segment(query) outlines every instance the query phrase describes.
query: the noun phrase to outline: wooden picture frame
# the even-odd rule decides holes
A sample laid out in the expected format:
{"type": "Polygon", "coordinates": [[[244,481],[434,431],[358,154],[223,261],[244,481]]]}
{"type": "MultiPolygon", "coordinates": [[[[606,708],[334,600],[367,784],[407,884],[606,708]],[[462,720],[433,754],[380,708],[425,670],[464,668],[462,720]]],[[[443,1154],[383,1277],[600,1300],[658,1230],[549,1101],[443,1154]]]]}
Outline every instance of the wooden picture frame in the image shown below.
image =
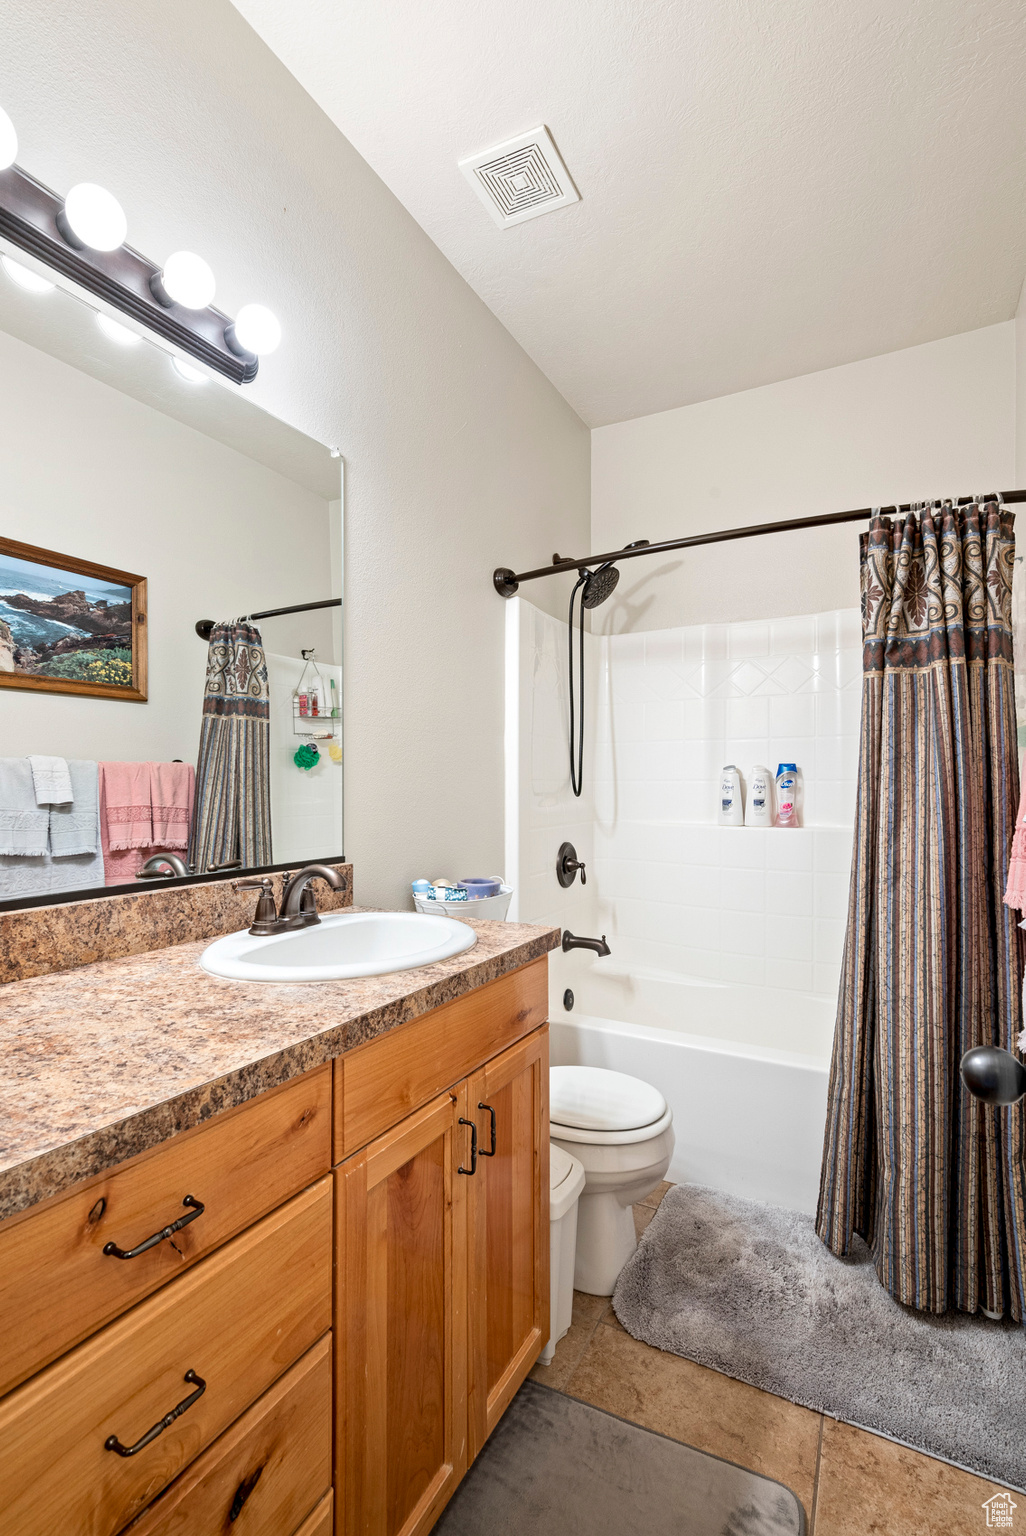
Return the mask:
{"type": "MultiPolygon", "coordinates": [[[[16,650],[25,648],[9,639],[11,608],[44,621],[56,617],[27,607],[25,602],[12,604],[8,600],[17,594],[0,595],[0,622],[0,687],[140,702],[147,701],[147,578],[0,536],[0,570],[6,559],[52,569],[53,576],[44,578],[38,585],[62,585],[54,578],[79,575],[130,592],[130,616],[119,613],[112,636],[125,640],[123,647],[84,647],[77,653],[67,649],[67,641],[73,638],[67,610],[61,623],[69,629],[69,636],[60,641],[43,640],[43,659],[38,665],[52,668],[56,676],[18,666],[14,659],[16,650]],[[76,668],[97,673],[105,650],[130,650],[131,682],[104,681],[98,676],[74,676],[76,668]],[[86,651],[94,653],[97,664],[90,666],[86,651]],[[59,643],[66,648],[59,654],[52,649],[59,643]],[[62,667],[72,675],[59,675],[62,667]]],[[[84,611],[87,627],[76,632],[86,637],[104,638],[95,628],[104,601],[87,601],[84,611]]],[[[122,655],[113,660],[117,670],[124,673],[127,661],[122,655]]],[[[52,599],[31,594],[39,604],[48,604],[52,599]]],[[[129,600],[124,596],[115,605],[124,610],[129,600]]],[[[31,585],[31,573],[26,572],[26,586],[31,585]]],[[[53,625],[43,626],[44,636],[53,625]]]]}

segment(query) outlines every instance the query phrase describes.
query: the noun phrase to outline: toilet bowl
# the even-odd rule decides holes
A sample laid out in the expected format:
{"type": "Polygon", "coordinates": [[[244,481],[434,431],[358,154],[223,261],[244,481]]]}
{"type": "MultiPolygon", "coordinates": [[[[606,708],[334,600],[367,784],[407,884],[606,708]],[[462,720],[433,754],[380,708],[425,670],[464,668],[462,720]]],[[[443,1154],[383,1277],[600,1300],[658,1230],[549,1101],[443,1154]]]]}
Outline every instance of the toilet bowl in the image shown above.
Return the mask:
{"type": "Polygon", "coordinates": [[[637,1246],[631,1207],[658,1187],[667,1172],[674,1144],[671,1112],[658,1089],[638,1079],[608,1069],[561,1065],[550,1070],[550,1134],[552,1142],[577,1159],[584,1169],[585,1185],[579,1200],[575,1276],[575,1289],[598,1295],[612,1295],[619,1273],[637,1246]]]}

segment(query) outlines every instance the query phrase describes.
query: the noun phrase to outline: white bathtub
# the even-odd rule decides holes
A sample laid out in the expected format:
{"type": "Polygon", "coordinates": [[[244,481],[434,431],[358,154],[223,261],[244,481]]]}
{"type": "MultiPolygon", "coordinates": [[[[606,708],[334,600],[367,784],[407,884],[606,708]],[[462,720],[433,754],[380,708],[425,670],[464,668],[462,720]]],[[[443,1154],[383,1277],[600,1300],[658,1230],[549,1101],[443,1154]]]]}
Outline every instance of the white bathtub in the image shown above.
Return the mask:
{"type": "Polygon", "coordinates": [[[836,1004],[834,997],[712,982],[667,972],[625,967],[613,957],[599,961],[574,979],[575,1007],[570,1013],[562,1007],[563,976],[556,976],[551,1012],[551,1063],[602,1066],[629,1073],[658,1085],[673,1111],[676,1145],[668,1176],[674,1182],[699,1182],[728,1192],[812,1213],[816,1206],[826,1107],[828,1069],[836,1004]]]}

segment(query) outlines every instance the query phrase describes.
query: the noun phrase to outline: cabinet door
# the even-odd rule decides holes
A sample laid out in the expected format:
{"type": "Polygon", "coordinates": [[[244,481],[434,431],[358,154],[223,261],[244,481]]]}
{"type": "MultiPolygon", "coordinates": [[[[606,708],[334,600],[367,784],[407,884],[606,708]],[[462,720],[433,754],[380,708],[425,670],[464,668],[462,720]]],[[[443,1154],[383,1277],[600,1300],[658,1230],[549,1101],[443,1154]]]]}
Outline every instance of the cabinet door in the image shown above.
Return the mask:
{"type": "Polygon", "coordinates": [[[466,1190],[472,1179],[457,1170],[470,1166],[470,1129],[458,1121],[466,1116],[466,1082],[439,1097],[336,1169],[338,1265],[337,1304],[338,1427],[336,1525],[340,1536],[415,1536],[430,1529],[466,1469],[466,1190]]]}
{"type": "Polygon", "coordinates": [[[469,1425],[471,1461],[481,1448],[541,1351],[549,1332],[549,1168],[548,1031],[546,1026],[492,1060],[469,1080],[469,1107],[466,1113],[478,1126],[479,1154],[476,1177],[467,1180],[469,1241],[469,1425]],[[496,1133],[494,1155],[490,1153],[492,1116],[496,1133]]]}

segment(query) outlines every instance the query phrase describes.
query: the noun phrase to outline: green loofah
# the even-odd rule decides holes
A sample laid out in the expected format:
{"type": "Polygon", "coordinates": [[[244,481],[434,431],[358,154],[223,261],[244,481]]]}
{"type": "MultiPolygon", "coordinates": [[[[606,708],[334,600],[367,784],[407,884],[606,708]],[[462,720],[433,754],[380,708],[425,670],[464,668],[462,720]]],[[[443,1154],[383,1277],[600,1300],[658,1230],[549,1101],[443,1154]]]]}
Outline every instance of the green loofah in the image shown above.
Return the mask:
{"type": "Polygon", "coordinates": [[[310,770],[319,760],[320,754],[316,745],[312,743],[305,743],[296,750],[293,760],[300,769],[310,770]]]}

